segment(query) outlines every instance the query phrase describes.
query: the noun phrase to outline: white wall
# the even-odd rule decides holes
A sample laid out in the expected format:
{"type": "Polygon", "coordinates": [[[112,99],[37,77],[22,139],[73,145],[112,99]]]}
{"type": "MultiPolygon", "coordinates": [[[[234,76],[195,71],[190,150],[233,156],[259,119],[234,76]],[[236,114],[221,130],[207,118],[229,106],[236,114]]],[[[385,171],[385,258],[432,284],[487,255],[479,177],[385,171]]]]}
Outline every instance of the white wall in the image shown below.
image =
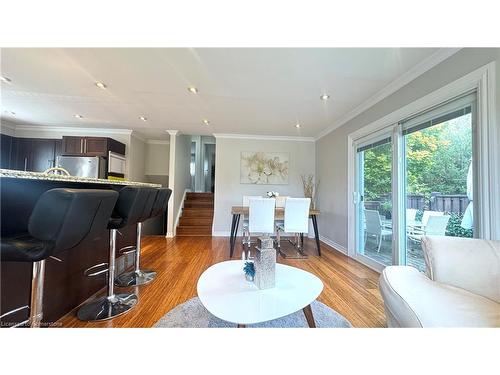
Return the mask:
{"type": "Polygon", "coordinates": [[[340,247],[347,248],[348,232],[347,181],[348,177],[347,144],[349,134],[402,107],[438,89],[491,62],[496,60],[496,90],[497,94],[496,119],[500,119],[500,100],[498,100],[500,93],[500,49],[477,49],[463,49],[405,86],[399,90],[316,142],[316,173],[321,182],[318,193],[318,207],[321,211],[321,215],[318,220],[320,234],[340,247]]]}
{"type": "Polygon", "coordinates": [[[146,147],[145,174],[152,176],[169,176],[169,171],[170,147],[168,142],[158,141],[148,141],[146,147]]]}
{"type": "Polygon", "coordinates": [[[167,236],[175,236],[175,231],[178,219],[181,213],[183,204],[184,192],[191,187],[190,165],[191,143],[191,136],[169,133],[171,134],[170,141],[169,180],[169,187],[172,191],[172,196],[169,203],[168,210],[168,221],[167,236]]]}
{"type": "Polygon", "coordinates": [[[130,139],[129,155],[127,159],[128,180],[139,182],[146,182],[145,175],[146,153],[146,142],[141,139],[137,137],[132,133],[130,139]]]}
{"type": "Polygon", "coordinates": [[[276,191],[283,195],[287,195],[295,197],[303,197],[303,189],[300,175],[315,174],[315,143],[306,141],[264,140],[228,138],[216,138],[215,195],[215,205],[213,231],[214,235],[228,236],[230,232],[231,222],[231,206],[236,205],[241,205],[243,195],[265,195],[267,191],[276,191]],[[289,164],[289,185],[264,185],[240,184],[240,155],[242,151],[285,152],[290,153],[289,164]]]}

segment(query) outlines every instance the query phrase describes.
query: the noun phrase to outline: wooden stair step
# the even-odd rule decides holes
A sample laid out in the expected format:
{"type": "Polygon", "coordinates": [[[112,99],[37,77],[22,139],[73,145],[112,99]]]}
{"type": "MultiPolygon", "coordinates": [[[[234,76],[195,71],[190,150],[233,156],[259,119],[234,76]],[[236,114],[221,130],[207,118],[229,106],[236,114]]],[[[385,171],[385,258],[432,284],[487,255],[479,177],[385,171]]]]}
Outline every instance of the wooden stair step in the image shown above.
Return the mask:
{"type": "Polygon", "coordinates": [[[180,218],[179,223],[180,226],[200,226],[198,225],[207,226],[211,226],[212,224],[212,220],[213,220],[211,216],[201,217],[203,216],[198,216],[192,215],[194,216],[186,216],[188,217],[183,216],[180,218]]]}
{"type": "Polygon", "coordinates": [[[213,216],[213,209],[209,208],[201,208],[203,209],[195,208],[184,208],[182,213],[182,217],[208,217],[212,218],[213,216]]]}
{"type": "Polygon", "coordinates": [[[213,209],[214,206],[213,202],[194,201],[185,201],[184,203],[184,207],[187,208],[209,208],[213,209]]]}
{"type": "Polygon", "coordinates": [[[186,200],[213,200],[214,196],[214,194],[212,193],[193,193],[191,192],[186,194],[186,200]]]}
{"type": "Polygon", "coordinates": [[[212,226],[210,225],[196,226],[182,226],[182,225],[177,227],[176,235],[182,236],[183,235],[211,235],[212,233],[212,226]]]}

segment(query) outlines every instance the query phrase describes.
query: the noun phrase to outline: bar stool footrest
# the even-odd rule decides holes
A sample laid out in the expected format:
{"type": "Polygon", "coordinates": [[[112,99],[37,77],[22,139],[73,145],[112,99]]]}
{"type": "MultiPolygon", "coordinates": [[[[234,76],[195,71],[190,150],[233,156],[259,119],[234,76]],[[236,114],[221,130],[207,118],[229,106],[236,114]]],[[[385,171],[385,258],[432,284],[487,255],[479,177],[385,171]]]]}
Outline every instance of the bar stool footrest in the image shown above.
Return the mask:
{"type": "Polygon", "coordinates": [[[130,245],[132,246],[127,246],[122,248],[118,250],[118,255],[125,255],[136,252],[137,251],[137,247],[134,245],[130,245]]]}
{"type": "Polygon", "coordinates": [[[109,268],[109,264],[107,263],[99,263],[101,264],[97,264],[88,268],[83,272],[84,274],[84,276],[90,277],[94,277],[108,272],[109,268]],[[98,269],[101,267],[107,267],[105,268],[94,272],[90,272],[93,271],[94,269],[98,269]]]}

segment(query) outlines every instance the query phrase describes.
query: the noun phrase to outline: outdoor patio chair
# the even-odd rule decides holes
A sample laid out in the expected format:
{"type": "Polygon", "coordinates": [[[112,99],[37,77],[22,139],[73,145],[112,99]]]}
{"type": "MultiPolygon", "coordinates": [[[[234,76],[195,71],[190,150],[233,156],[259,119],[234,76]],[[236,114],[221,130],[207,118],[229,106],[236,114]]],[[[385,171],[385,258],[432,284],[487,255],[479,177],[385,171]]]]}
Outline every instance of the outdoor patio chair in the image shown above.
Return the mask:
{"type": "Polygon", "coordinates": [[[446,235],[446,229],[451,215],[442,215],[440,216],[432,215],[428,218],[427,225],[421,229],[417,228],[414,229],[412,234],[407,237],[417,242],[421,242],[421,240],[423,235],[444,236],[446,235]]]}
{"type": "Polygon", "coordinates": [[[365,243],[367,237],[372,236],[376,238],[377,244],[377,252],[380,252],[381,244],[383,238],[387,236],[392,236],[392,230],[383,227],[379,212],[375,210],[364,210],[366,223],[365,234],[365,243]]]}
{"type": "Polygon", "coordinates": [[[410,208],[411,209],[406,209],[406,221],[407,225],[414,225],[416,221],[416,215],[418,210],[410,208]]]}

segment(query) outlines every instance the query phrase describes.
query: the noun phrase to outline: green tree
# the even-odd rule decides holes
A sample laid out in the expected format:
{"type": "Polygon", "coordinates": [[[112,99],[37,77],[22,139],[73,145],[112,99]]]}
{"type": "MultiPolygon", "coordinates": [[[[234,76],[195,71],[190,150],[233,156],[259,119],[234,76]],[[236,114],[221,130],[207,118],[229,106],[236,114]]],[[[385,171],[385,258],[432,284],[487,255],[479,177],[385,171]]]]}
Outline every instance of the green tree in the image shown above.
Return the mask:
{"type": "MultiPolygon", "coordinates": [[[[452,120],[417,131],[405,136],[406,144],[406,159],[407,193],[422,195],[429,199],[431,192],[436,191],[445,194],[466,194],[466,181],[468,168],[472,157],[472,138],[471,115],[469,114],[452,120]]],[[[364,151],[364,190],[365,200],[383,200],[392,190],[391,182],[392,156],[390,144],[384,144],[364,151]]]]}
{"type": "Polygon", "coordinates": [[[390,193],[392,189],[391,186],[392,176],[391,178],[392,162],[391,145],[388,143],[369,149],[364,152],[364,192],[365,200],[379,200],[384,196],[390,193]]]}

